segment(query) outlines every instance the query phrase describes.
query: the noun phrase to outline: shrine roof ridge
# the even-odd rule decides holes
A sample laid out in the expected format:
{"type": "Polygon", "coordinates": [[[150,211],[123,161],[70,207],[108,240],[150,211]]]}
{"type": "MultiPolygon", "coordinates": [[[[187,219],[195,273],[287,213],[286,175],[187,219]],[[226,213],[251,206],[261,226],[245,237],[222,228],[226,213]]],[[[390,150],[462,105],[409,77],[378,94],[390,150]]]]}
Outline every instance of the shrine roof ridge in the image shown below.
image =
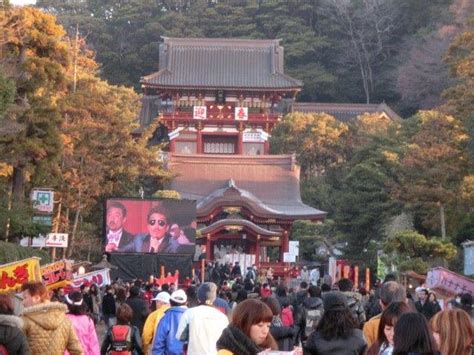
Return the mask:
{"type": "Polygon", "coordinates": [[[342,121],[348,121],[356,117],[365,113],[384,113],[389,118],[393,120],[399,120],[402,118],[384,102],[376,104],[354,103],[326,103],[304,102],[294,102],[292,105],[292,112],[315,113],[324,113],[336,116],[334,117],[342,121]]]}
{"type": "Polygon", "coordinates": [[[260,39],[238,38],[225,38],[195,37],[175,37],[161,36],[165,44],[176,45],[174,44],[187,45],[195,45],[197,46],[205,44],[207,46],[226,46],[233,47],[237,44],[242,46],[261,47],[266,47],[274,45],[280,45],[281,39],[260,39]]]}

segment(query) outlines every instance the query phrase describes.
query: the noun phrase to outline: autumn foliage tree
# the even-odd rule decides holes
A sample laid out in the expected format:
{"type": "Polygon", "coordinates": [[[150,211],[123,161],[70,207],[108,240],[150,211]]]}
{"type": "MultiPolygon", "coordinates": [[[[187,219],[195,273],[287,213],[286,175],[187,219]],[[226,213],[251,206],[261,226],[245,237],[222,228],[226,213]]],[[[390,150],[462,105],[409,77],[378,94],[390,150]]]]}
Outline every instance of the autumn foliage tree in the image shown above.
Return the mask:
{"type": "MultiPolygon", "coordinates": [[[[467,170],[465,145],[468,137],[462,123],[452,116],[436,111],[422,111],[405,123],[406,143],[401,161],[400,179],[398,185],[394,189],[395,196],[405,202],[415,212],[423,227],[431,233],[438,231],[438,235],[446,236],[444,225],[446,215],[451,216],[456,209],[456,205],[460,191],[460,187],[467,170]]],[[[448,219],[446,225],[448,231],[453,231],[448,219]]]]}
{"type": "Polygon", "coordinates": [[[413,270],[421,274],[425,274],[430,266],[434,266],[441,259],[452,260],[457,254],[456,248],[452,243],[444,241],[439,238],[429,238],[415,231],[403,231],[393,235],[386,240],[384,244],[384,251],[391,256],[391,262],[395,264],[400,271],[404,271],[413,270]]]}
{"type": "MultiPolygon", "coordinates": [[[[12,183],[14,198],[20,203],[26,200],[28,191],[34,187],[51,187],[55,189],[58,200],[55,211],[54,231],[70,233],[70,247],[68,255],[86,238],[93,240],[99,233],[102,224],[96,214],[101,214],[101,202],[105,196],[118,195],[137,196],[139,186],[144,178],[157,189],[168,176],[158,161],[157,147],[148,147],[148,140],[155,127],[151,126],[134,139],[134,133],[138,127],[136,119],[140,105],[139,97],[132,89],[110,85],[97,77],[98,65],[94,59],[94,53],[86,47],[84,39],[79,36],[68,38],[53,16],[32,8],[24,7],[1,12],[0,20],[6,31],[2,45],[1,58],[7,80],[3,81],[0,87],[0,95],[5,103],[4,122],[17,129],[0,134],[0,166],[12,183]],[[9,106],[9,93],[5,88],[14,88],[14,99],[9,106]]],[[[12,234],[31,234],[26,225],[22,230],[12,230],[12,234]]],[[[23,221],[30,224],[28,216],[24,214],[23,221]]],[[[8,205],[8,201],[2,201],[2,207],[8,205]]]]}
{"type": "Polygon", "coordinates": [[[272,149],[272,153],[295,153],[299,163],[301,164],[302,174],[303,178],[320,175],[330,167],[336,165],[344,160],[345,138],[348,132],[348,127],[331,116],[324,114],[315,114],[291,113],[285,117],[272,133],[271,145],[272,149]]]}

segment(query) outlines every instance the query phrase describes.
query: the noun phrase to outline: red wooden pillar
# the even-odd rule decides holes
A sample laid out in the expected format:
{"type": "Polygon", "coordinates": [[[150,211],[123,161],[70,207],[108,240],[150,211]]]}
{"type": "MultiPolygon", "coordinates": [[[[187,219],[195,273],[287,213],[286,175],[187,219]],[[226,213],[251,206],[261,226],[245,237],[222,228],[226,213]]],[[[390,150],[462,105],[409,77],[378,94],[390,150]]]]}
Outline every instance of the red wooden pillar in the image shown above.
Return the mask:
{"type": "Polygon", "coordinates": [[[211,239],[209,233],[206,237],[206,255],[208,260],[211,260],[213,257],[211,247],[211,239]]]}
{"type": "Polygon", "coordinates": [[[264,142],[264,153],[265,155],[269,154],[270,149],[270,145],[268,140],[264,142]]]}
{"type": "Polygon", "coordinates": [[[261,239],[260,235],[257,235],[255,247],[255,264],[258,268],[259,267],[260,261],[260,239],[261,239]]]}
{"type": "Polygon", "coordinates": [[[282,240],[280,250],[280,262],[283,262],[283,253],[288,252],[289,248],[289,237],[287,229],[286,231],[285,229],[283,233],[282,240]]]}
{"type": "Polygon", "coordinates": [[[242,122],[239,122],[238,127],[238,133],[237,150],[236,154],[241,155],[243,154],[243,132],[244,128],[242,122]]]}
{"type": "Polygon", "coordinates": [[[198,154],[202,154],[203,152],[202,132],[202,131],[203,130],[198,128],[197,133],[197,148],[196,153],[198,154]]]}
{"type": "Polygon", "coordinates": [[[174,139],[170,141],[170,151],[171,153],[175,153],[176,151],[176,144],[175,139],[174,139]]]}

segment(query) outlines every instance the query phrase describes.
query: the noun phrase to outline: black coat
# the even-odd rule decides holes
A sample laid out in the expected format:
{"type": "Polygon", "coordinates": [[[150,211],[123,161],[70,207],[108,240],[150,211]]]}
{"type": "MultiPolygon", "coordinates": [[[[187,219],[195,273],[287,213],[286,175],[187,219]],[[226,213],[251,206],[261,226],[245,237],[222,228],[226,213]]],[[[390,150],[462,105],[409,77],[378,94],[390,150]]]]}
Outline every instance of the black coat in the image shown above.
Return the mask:
{"type": "Polygon", "coordinates": [[[432,302],[428,300],[423,304],[419,301],[418,300],[415,304],[417,311],[421,313],[429,320],[438,312],[441,310],[441,309],[438,303],[436,303],[432,302]]]}
{"type": "Polygon", "coordinates": [[[282,351],[292,351],[294,347],[293,336],[294,338],[295,332],[294,327],[284,326],[279,317],[273,317],[272,322],[270,328],[270,332],[272,336],[278,344],[278,349],[282,351]]]}
{"type": "Polygon", "coordinates": [[[340,355],[360,355],[364,354],[367,348],[367,344],[360,329],[354,329],[352,335],[347,338],[337,338],[326,341],[318,331],[313,332],[309,337],[304,347],[304,355],[331,355],[335,354],[340,355]]]}
{"type": "Polygon", "coordinates": [[[133,310],[133,315],[132,319],[131,324],[135,326],[139,329],[139,333],[142,334],[145,321],[149,313],[148,307],[145,301],[138,297],[129,297],[126,302],[133,310]]]}
{"type": "Polygon", "coordinates": [[[106,293],[103,298],[102,303],[102,311],[104,315],[106,315],[115,316],[116,310],[116,304],[114,296],[110,293],[106,293]]]}
{"type": "Polygon", "coordinates": [[[30,352],[26,336],[21,329],[24,322],[17,316],[0,314],[0,344],[5,346],[9,354],[16,354],[21,355],[25,354],[30,354],[30,352]]]}

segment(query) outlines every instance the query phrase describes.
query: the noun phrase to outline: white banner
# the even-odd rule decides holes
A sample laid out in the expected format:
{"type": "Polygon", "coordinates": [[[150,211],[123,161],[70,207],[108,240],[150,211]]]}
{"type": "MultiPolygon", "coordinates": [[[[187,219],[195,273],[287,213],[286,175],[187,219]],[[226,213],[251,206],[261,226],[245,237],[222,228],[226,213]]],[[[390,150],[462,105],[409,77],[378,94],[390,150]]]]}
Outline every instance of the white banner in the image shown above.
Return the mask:
{"type": "Polygon", "coordinates": [[[72,281],[72,287],[76,289],[85,283],[91,284],[93,283],[97,285],[98,287],[102,287],[111,284],[109,269],[105,267],[105,269],[100,270],[81,275],[76,276],[72,281]]]}
{"type": "Polygon", "coordinates": [[[290,254],[292,253],[284,252],[283,255],[283,261],[286,262],[292,263],[296,262],[296,255],[290,254]]]}
{"type": "Polygon", "coordinates": [[[45,247],[50,247],[67,248],[68,244],[68,234],[66,233],[49,233],[47,236],[45,243],[45,247]]]}
{"type": "MultiPolygon", "coordinates": [[[[333,283],[334,283],[336,279],[337,269],[336,258],[332,257],[329,257],[329,274],[331,277],[333,283]]],[[[331,284],[330,286],[332,286],[331,284]]]]}
{"type": "Polygon", "coordinates": [[[204,120],[207,118],[207,107],[205,106],[194,106],[193,109],[193,119],[204,120]]]}
{"type": "Polygon", "coordinates": [[[33,247],[37,247],[41,248],[46,246],[45,241],[46,243],[46,238],[42,235],[41,234],[37,237],[33,237],[32,239],[31,246],[33,247]]]}
{"type": "Polygon", "coordinates": [[[299,256],[299,241],[289,241],[289,253],[296,256],[299,256]]]}
{"type": "Polygon", "coordinates": [[[235,120],[246,121],[248,120],[248,108],[246,107],[235,107],[235,120]]]}

